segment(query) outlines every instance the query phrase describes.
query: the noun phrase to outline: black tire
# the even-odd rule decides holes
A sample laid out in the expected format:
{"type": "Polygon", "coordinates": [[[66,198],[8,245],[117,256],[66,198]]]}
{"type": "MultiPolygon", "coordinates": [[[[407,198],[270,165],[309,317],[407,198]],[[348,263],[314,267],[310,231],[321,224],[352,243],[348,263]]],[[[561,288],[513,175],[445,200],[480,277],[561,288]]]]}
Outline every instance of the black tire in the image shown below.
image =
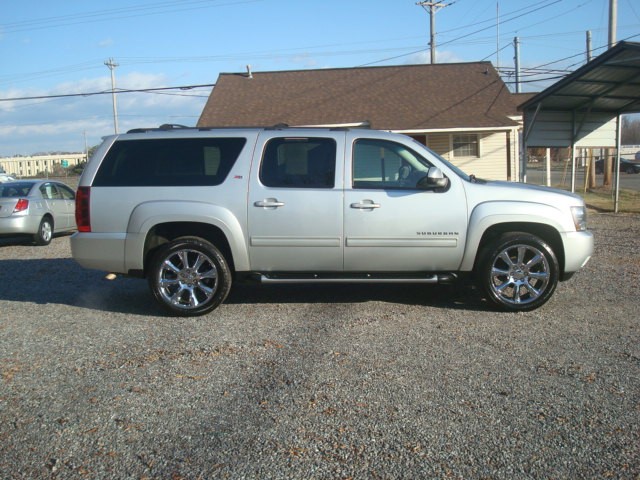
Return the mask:
{"type": "Polygon", "coordinates": [[[156,300],[165,308],[174,314],[180,316],[194,316],[203,315],[213,310],[225,300],[230,290],[232,281],[231,273],[226,260],[217,248],[207,241],[198,237],[181,237],[160,247],[153,256],[149,265],[147,278],[150,288],[156,300]]]}
{"type": "Polygon", "coordinates": [[[39,225],[37,232],[34,234],[33,239],[36,245],[43,246],[49,245],[53,237],[54,227],[52,219],[49,217],[43,217],[39,225]]]}
{"type": "Polygon", "coordinates": [[[488,299],[500,309],[514,311],[528,311],[538,308],[548,301],[556,289],[559,277],[559,266],[556,256],[550,246],[537,236],[526,233],[515,233],[504,233],[489,244],[478,266],[477,277],[488,299]]]}

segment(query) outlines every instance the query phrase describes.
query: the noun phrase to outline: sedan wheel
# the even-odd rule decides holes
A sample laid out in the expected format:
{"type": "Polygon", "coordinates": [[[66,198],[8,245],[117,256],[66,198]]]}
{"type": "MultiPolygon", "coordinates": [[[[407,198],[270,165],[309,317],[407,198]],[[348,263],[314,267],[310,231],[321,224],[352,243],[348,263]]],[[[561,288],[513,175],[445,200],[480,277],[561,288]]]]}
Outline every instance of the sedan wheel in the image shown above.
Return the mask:
{"type": "Polygon", "coordinates": [[[536,236],[524,233],[510,233],[503,235],[491,244],[484,258],[480,264],[479,272],[482,285],[489,299],[499,307],[507,310],[522,311],[532,310],[539,307],[548,301],[557,286],[559,267],[555,254],[547,244],[536,236]]]}
{"type": "Polygon", "coordinates": [[[162,246],[154,256],[150,265],[148,279],[150,288],[157,301],[171,312],[181,316],[192,316],[205,314],[216,308],[227,297],[231,284],[231,274],[225,259],[218,249],[208,242],[202,239],[194,237],[183,237],[162,246]]]}
{"type": "Polygon", "coordinates": [[[53,236],[53,224],[50,218],[46,217],[41,220],[39,225],[38,230],[34,236],[34,242],[38,245],[42,246],[50,244],[53,236]]]}

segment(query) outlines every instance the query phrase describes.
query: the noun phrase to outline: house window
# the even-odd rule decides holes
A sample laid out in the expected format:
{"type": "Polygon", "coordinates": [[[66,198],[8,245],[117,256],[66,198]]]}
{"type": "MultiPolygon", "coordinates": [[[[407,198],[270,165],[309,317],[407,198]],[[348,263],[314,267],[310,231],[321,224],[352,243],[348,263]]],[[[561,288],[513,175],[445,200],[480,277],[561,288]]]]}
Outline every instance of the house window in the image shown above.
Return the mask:
{"type": "Polygon", "coordinates": [[[453,157],[479,157],[479,143],[477,134],[455,134],[453,137],[453,157]]]}

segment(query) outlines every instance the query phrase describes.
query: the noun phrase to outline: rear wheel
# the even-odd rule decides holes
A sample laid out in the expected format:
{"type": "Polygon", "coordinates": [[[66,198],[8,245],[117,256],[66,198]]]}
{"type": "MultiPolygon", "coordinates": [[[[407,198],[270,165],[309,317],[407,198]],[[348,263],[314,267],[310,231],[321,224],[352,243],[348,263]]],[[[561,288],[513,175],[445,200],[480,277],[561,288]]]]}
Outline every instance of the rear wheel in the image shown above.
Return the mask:
{"type": "Polygon", "coordinates": [[[38,228],[37,232],[34,234],[33,239],[36,245],[44,246],[50,244],[53,236],[53,224],[52,220],[48,217],[44,217],[41,221],[38,228]]]}
{"type": "Polygon", "coordinates": [[[535,309],[547,302],[554,292],[558,282],[559,274],[559,267],[557,259],[551,247],[537,236],[525,233],[507,233],[500,236],[489,245],[484,256],[479,265],[478,274],[480,282],[489,300],[502,309],[516,311],[526,311],[535,309]]]}
{"type": "Polygon", "coordinates": [[[198,237],[182,237],[163,245],[152,258],[148,271],[148,280],[150,288],[154,296],[159,303],[174,314],[181,316],[193,316],[206,314],[214,309],[226,299],[231,286],[231,272],[224,257],[217,248],[210,243],[198,237]]]}

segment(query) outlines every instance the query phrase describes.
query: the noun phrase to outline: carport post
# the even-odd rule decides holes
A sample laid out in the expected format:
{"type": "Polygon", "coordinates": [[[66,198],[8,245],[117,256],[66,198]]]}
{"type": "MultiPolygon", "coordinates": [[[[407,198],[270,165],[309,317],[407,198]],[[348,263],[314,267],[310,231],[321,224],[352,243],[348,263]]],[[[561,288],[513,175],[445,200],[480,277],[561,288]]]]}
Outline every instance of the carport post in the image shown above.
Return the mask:
{"type": "Polygon", "coordinates": [[[571,160],[572,164],[571,179],[571,192],[575,194],[575,190],[576,168],[576,160],[575,156],[576,152],[575,145],[572,141],[571,148],[571,160]]]}
{"type": "Polygon", "coordinates": [[[620,174],[620,159],[621,137],[621,116],[619,113],[617,117],[616,130],[616,158],[614,164],[614,171],[615,179],[614,186],[615,184],[614,203],[614,213],[618,213],[619,205],[620,174]]]}
{"type": "Polygon", "coordinates": [[[550,148],[547,147],[546,150],[545,160],[546,166],[546,186],[549,187],[551,186],[551,159],[550,148]]]}

